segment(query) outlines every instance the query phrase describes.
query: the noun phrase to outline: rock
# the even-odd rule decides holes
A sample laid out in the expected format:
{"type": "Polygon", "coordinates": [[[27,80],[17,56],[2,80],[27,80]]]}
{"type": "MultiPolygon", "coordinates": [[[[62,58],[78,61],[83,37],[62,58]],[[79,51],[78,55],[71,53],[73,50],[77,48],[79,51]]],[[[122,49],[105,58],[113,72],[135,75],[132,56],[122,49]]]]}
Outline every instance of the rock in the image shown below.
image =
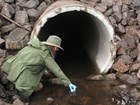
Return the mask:
{"type": "Polygon", "coordinates": [[[134,19],[134,18],[129,18],[129,20],[128,20],[128,25],[131,25],[129,27],[131,27],[132,26],[134,29],[136,24],[137,25],[137,19],[134,19]],[[133,25],[133,26],[132,25],[133,25]]]}
{"type": "Polygon", "coordinates": [[[135,88],[130,91],[130,96],[134,98],[136,100],[140,100],[140,92],[135,88]]]}
{"type": "Polygon", "coordinates": [[[5,102],[4,102],[1,98],[0,101],[0,105],[13,105],[5,102]]]}
{"type": "Polygon", "coordinates": [[[115,80],[116,78],[116,74],[112,73],[106,75],[106,79],[115,80]]]}
{"type": "Polygon", "coordinates": [[[26,11],[17,11],[15,15],[15,21],[22,25],[27,24],[29,20],[28,19],[28,15],[26,11]]]}
{"type": "Polygon", "coordinates": [[[119,49],[118,47],[117,55],[119,55],[126,54],[126,50],[122,47],[120,47],[119,49]]]}
{"type": "Polygon", "coordinates": [[[0,49],[0,67],[3,61],[6,56],[6,50],[4,50],[0,49]]]}
{"type": "Polygon", "coordinates": [[[96,6],[95,7],[96,10],[101,12],[102,13],[106,11],[107,7],[104,5],[101,4],[96,6]]]}
{"type": "Polygon", "coordinates": [[[122,14],[119,12],[115,12],[113,15],[113,16],[117,23],[119,23],[120,22],[122,18],[122,14]]]}
{"type": "Polygon", "coordinates": [[[108,17],[111,16],[112,12],[113,13],[112,7],[111,9],[106,10],[104,14],[104,15],[108,17]]]}
{"type": "Polygon", "coordinates": [[[6,97],[6,93],[4,88],[3,85],[0,84],[0,97],[5,98],[6,97]]]}
{"type": "Polygon", "coordinates": [[[25,30],[20,28],[17,28],[12,31],[10,33],[7,39],[6,40],[6,48],[9,49],[20,49],[24,47],[27,43],[29,40],[29,36],[28,38],[29,32],[25,30]]]}
{"type": "Polygon", "coordinates": [[[139,83],[140,82],[137,76],[136,75],[122,74],[118,74],[116,75],[117,79],[126,84],[131,85],[135,85],[139,83]]]}
{"type": "Polygon", "coordinates": [[[137,58],[139,52],[138,49],[134,49],[130,54],[131,58],[135,59],[136,58],[137,58]]]}
{"type": "Polygon", "coordinates": [[[0,0],[0,9],[4,6],[5,2],[4,0],[0,0]]]}
{"type": "Polygon", "coordinates": [[[137,76],[140,80],[140,68],[137,73],[137,76]]]}
{"type": "Polygon", "coordinates": [[[138,101],[136,105],[140,105],[140,101],[138,101]]]}
{"type": "Polygon", "coordinates": [[[10,3],[14,3],[14,0],[4,0],[5,2],[10,3]]]}
{"type": "Polygon", "coordinates": [[[1,38],[0,39],[0,45],[5,42],[5,40],[1,38]]]}
{"type": "Polygon", "coordinates": [[[128,5],[132,3],[132,0],[121,0],[123,4],[124,4],[128,5]]]}
{"type": "Polygon", "coordinates": [[[64,84],[57,78],[50,78],[48,81],[53,84],[55,84],[59,85],[60,84],[64,84]]]}
{"type": "Polygon", "coordinates": [[[7,16],[7,17],[11,18],[12,16],[15,12],[14,8],[12,6],[7,3],[5,3],[3,7],[1,12],[2,14],[7,16]]]}
{"type": "Polygon", "coordinates": [[[123,19],[122,19],[121,23],[124,27],[125,26],[128,24],[127,20],[123,19]]]}
{"type": "Polygon", "coordinates": [[[1,32],[3,33],[8,32],[13,30],[16,26],[15,24],[9,24],[11,25],[6,25],[2,27],[1,28],[1,32]]]}
{"type": "MultiPolygon", "coordinates": [[[[135,40],[134,40],[134,36],[133,37],[131,33],[133,33],[132,31],[130,32],[130,30],[129,31],[130,33],[124,37],[125,42],[126,41],[128,47],[126,47],[132,49],[136,48],[135,40]],[[130,34],[131,34],[131,35],[130,34]]],[[[128,31],[125,32],[128,33],[128,31]]]]}
{"type": "Polygon", "coordinates": [[[124,26],[123,26],[120,24],[118,24],[118,28],[117,32],[123,34],[125,33],[125,29],[124,26]]]}
{"type": "Polygon", "coordinates": [[[128,5],[123,4],[122,7],[122,12],[124,12],[128,11],[128,5]]]}
{"type": "Polygon", "coordinates": [[[112,25],[117,26],[116,21],[111,15],[109,18],[109,19],[112,25]]]}
{"type": "Polygon", "coordinates": [[[140,0],[133,0],[132,3],[134,6],[140,6],[140,0]]]}
{"type": "Polygon", "coordinates": [[[113,69],[119,72],[123,73],[129,70],[129,66],[125,65],[124,61],[121,59],[120,59],[115,63],[113,65],[113,69]]]}
{"type": "Polygon", "coordinates": [[[38,10],[34,9],[28,9],[27,14],[28,12],[28,16],[32,19],[37,19],[39,17],[39,13],[38,10]]]}
{"type": "Polygon", "coordinates": [[[43,11],[47,8],[46,2],[43,2],[38,6],[37,10],[39,11],[39,15],[41,15],[43,11]]]}
{"type": "Polygon", "coordinates": [[[89,76],[85,79],[90,80],[100,81],[104,80],[104,76],[102,75],[91,75],[89,76]]]}
{"type": "Polygon", "coordinates": [[[13,105],[29,105],[29,103],[22,102],[18,97],[13,103],[13,105]]]}
{"type": "Polygon", "coordinates": [[[120,6],[116,5],[114,5],[112,9],[114,13],[115,12],[120,12],[121,10],[120,6]]]}
{"type": "Polygon", "coordinates": [[[26,2],[26,7],[29,8],[37,8],[38,3],[34,0],[30,0],[26,2]]]}
{"type": "Polygon", "coordinates": [[[140,68],[140,63],[135,63],[137,64],[133,64],[130,68],[130,71],[138,71],[140,68]]]}

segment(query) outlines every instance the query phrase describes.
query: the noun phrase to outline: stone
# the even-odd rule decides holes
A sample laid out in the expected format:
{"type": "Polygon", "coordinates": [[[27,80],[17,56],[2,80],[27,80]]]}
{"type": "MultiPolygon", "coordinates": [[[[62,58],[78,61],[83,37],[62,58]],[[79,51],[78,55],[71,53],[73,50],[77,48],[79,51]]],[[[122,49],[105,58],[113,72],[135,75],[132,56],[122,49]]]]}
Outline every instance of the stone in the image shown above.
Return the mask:
{"type": "Polygon", "coordinates": [[[140,105],[140,101],[138,101],[136,105],[140,105]]]}
{"type": "Polygon", "coordinates": [[[106,10],[104,14],[104,15],[108,17],[109,15],[110,17],[113,12],[112,8],[111,8],[107,10],[106,10]]]}
{"type": "Polygon", "coordinates": [[[0,45],[5,42],[5,40],[1,38],[0,39],[0,45]]]}
{"type": "Polygon", "coordinates": [[[5,2],[10,3],[14,3],[14,0],[4,0],[5,2]]]}
{"type": "Polygon", "coordinates": [[[4,0],[0,0],[0,9],[4,6],[5,2],[4,0]]]}
{"type": "Polygon", "coordinates": [[[47,7],[46,2],[42,2],[37,8],[38,12],[39,10],[39,15],[41,15],[47,7]]]}
{"type": "Polygon", "coordinates": [[[116,74],[112,73],[106,75],[106,79],[108,79],[115,80],[116,78],[116,74]]]}
{"type": "Polygon", "coordinates": [[[34,9],[28,9],[27,12],[29,17],[35,19],[37,19],[39,17],[39,13],[38,10],[34,9]]]}
{"type": "Polygon", "coordinates": [[[134,6],[140,6],[140,0],[133,0],[132,3],[134,6]]]}
{"type": "Polygon", "coordinates": [[[17,11],[15,15],[15,21],[22,25],[27,24],[29,20],[28,19],[28,15],[26,11],[17,11]]]}
{"type": "Polygon", "coordinates": [[[29,36],[28,38],[29,32],[21,28],[15,28],[14,30],[10,32],[7,39],[6,40],[6,48],[9,49],[20,49],[24,47],[27,43],[29,40],[29,36]]]}
{"type": "Polygon", "coordinates": [[[115,12],[120,12],[121,10],[120,6],[116,5],[114,5],[112,9],[114,13],[115,12]]]}
{"type": "Polygon", "coordinates": [[[140,80],[140,68],[137,73],[137,76],[140,80]]]}
{"type": "Polygon", "coordinates": [[[120,59],[115,63],[114,63],[112,67],[113,67],[113,69],[119,72],[123,73],[129,70],[129,66],[127,65],[125,65],[124,61],[121,59],[120,59]]]}
{"type": "Polygon", "coordinates": [[[120,22],[122,18],[122,14],[119,12],[115,12],[113,15],[113,16],[117,23],[119,23],[120,22]]]}
{"type": "Polygon", "coordinates": [[[128,21],[128,25],[132,26],[133,24],[133,26],[136,25],[137,25],[137,19],[131,18],[129,18],[128,21]]]}
{"type": "Polygon", "coordinates": [[[128,5],[123,4],[122,7],[122,12],[124,12],[128,11],[128,5]]]}
{"type": "Polygon", "coordinates": [[[124,48],[123,47],[119,47],[121,48],[118,48],[117,55],[127,54],[126,53],[126,52],[124,48]]]}
{"type": "MultiPolygon", "coordinates": [[[[135,39],[134,41],[134,36],[133,37],[132,34],[134,35],[136,33],[134,32],[131,31],[131,32],[131,33],[128,34],[130,35],[126,35],[124,38],[124,39],[126,42],[128,46],[128,48],[132,49],[136,48],[135,39]]],[[[126,33],[128,33],[128,31],[129,31],[130,32],[130,31],[130,30],[128,30],[127,29],[126,33]]]]}
{"type": "Polygon", "coordinates": [[[109,18],[109,19],[112,25],[117,26],[116,21],[111,15],[109,18]]]}
{"type": "Polygon", "coordinates": [[[130,71],[138,71],[140,67],[140,63],[135,63],[137,64],[134,64],[130,67],[130,71]]]}
{"type": "Polygon", "coordinates": [[[7,17],[11,18],[12,16],[15,12],[14,8],[12,6],[7,3],[5,3],[3,7],[1,12],[2,14],[7,16],[7,17]]]}
{"type": "Polygon", "coordinates": [[[126,21],[128,20],[122,19],[121,23],[123,26],[127,26],[128,22],[126,21]]]}
{"type": "Polygon", "coordinates": [[[3,61],[6,56],[6,50],[4,50],[0,49],[0,67],[3,61]]]}
{"type": "Polygon", "coordinates": [[[137,58],[139,51],[138,49],[134,49],[130,54],[131,58],[133,58],[133,59],[137,58]]]}
{"type": "Polygon", "coordinates": [[[121,33],[119,34],[124,34],[125,33],[125,29],[124,26],[123,26],[120,24],[118,24],[118,28],[117,32],[121,33]]]}
{"type": "Polygon", "coordinates": [[[22,102],[18,97],[15,101],[14,99],[13,105],[29,105],[29,103],[27,102],[22,102]]]}
{"type": "Polygon", "coordinates": [[[120,56],[117,58],[121,60],[125,63],[124,64],[128,65],[132,64],[133,60],[129,55],[125,54],[120,56]]]}
{"type": "Polygon", "coordinates": [[[91,75],[89,76],[85,79],[90,80],[100,81],[104,80],[104,76],[102,75],[91,75]]]}
{"type": "Polygon", "coordinates": [[[26,7],[29,8],[36,8],[38,4],[35,0],[30,0],[26,2],[26,7]]]}
{"type": "Polygon", "coordinates": [[[107,6],[101,4],[96,6],[95,7],[96,10],[101,12],[102,13],[106,11],[107,7],[107,6]]]}
{"type": "Polygon", "coordinates": [[[136,85],[140,82],[137,76],[136,75],[124,74],[117,74],[116,76],[118,80],[122,82],[123,83],[127,84],[128,85],[136,85]]]}
{"type": "Polygon", "coordinates": [[[1,32],[3,33],[8,32],[13,30],[16,26],[15,24],[9,24],[11,25],[6,25],[1,27],[1,32]]]}
{"type": "Polygon", "coordinates": [[[123,4],[124,4],[128,5],[132,3],[132,0],[121,0],[123,4]]]}
{"type": "Polygon", "coordinates": [[[123,12],[122,15],[122,19],[127,20],[128,20],[127,16],[128,18],[128,12],[123,12]]]}
{"type": "Polygon", "coordinates": [[[130,90],[130,96],[134,98],[136,100],[140,100],[140,92],[135,88],[134,88],[130,90]]]}
{"type": "Polygon", "coordinates": [[[6,93],[5,89],[1,83],[0,86],[0,97],[5,98],[6,97],[6,93]]]}

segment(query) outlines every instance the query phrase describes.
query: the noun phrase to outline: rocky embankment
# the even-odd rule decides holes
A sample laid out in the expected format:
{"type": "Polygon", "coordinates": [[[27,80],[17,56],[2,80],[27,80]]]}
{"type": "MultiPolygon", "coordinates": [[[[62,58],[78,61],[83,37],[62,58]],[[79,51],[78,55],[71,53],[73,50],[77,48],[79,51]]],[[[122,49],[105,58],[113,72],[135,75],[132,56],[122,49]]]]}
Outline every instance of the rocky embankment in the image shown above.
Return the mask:
{"type": "MultiPolygon", "coordinates": [[[[139,93],[140,87],[140,0],[78,0],[81,2],[90,5],[102,13],[106,16],[114,28],[115,34],[115,35],[119,36],[120,39],[116,39],[117,41],[116,45],[117,49],[115,61],[112,67],[107,75],[90,76],[86,79],[93,80],[104,80],[104,77],[117,82],[111,82],[112,87],[113,85],[112,94],[115,95],[120,95],[120,97],[127,97],[121,101],[120,103],[121,105],[125,105],[126,101],[128,102],[129,101],[125,99],[132,99],[135,104],[140,105],[140,91],[139,93]],[[118,81],[122,83],[118,85],[118,81]],[[127,87],[131,85],[131,89],[127,87]],[[129,97],[126,96],[129,94],[129,97]],[[123,91],[124,93],[121,92],[123,91]]],[[[14,49],[21,49],[29,40],[30,34],[32,30],[35,23],[43,11],[51,4],[57,0],[0,0],[0,41],[0,65],[1,65],[4,59],[12,54],[16,51],[9,51],[8,48],[10,47],[14,49]]],[[[8,105],[10,104],[4,102],[12,98],[9,97],[13,97],[15,93],[12,85],[11,84],[7,84],[7,81],[3,78],[2,77],[3,74],[0,70],[0,80],[1,78],[0,87],[0,105],[8,105]]]]}

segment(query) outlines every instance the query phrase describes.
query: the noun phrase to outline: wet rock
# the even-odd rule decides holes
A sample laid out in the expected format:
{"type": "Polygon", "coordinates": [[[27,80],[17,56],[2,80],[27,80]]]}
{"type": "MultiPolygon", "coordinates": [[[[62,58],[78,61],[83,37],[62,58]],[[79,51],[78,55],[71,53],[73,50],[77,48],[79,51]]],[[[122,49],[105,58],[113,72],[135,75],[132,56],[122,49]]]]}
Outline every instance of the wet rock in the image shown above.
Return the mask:
{"type": "Polygon", "coordinates": [[[0,84],[0,97],[5,98],[6,96],[5,88],[3,87],[4,86],[0,84]]]}
{"type": "Polygon", "coordinates": [[[104,76],[102,75],[91,75],[89,76],[85,79],[90,80],[100,81],[104,80],[104,76]]]}
{"type": "Polygon", "coordinates": [[[29,103],[25,103],[20,100],[18,97],[13,103],[13,105],[29,105],[29,103]]]}
{"type": "Polygon", "coordinates": [[[53,84],[64,84],[57,78],[50,78],[48,81],[53,84]]]}
{"type": "Polygon", "coordinates": [[[113,65],[113,69],[119,72],[123,73],[129,70],[129,66],[125,65],[124,61],[121,59],[120,59],[115,63],[113,65]]]}
{"type": "Polygon", "coordinates": [[[11,25],[6,25],[2,27],[1,28],[1,32],[3,33],[8,32],[13,30],[16,26],[15,24],[9,24],[11,25]]]}
{"type": "Polygon", "coordinates": [[[11,18],[12,16],[15,12],[14,8],[12,6],[7,3],[5,3],[3,7],[1,12],[2,14],[7,16],[7,17],[11,18]]]}
{"type": "Polygon", "coordinates": [[[20,28],[17,28],[12,31],[10,33],[6,41],[6,48],[9,49],[20,49],[24,47],[27,43],[29,40],[28,36],[26,35],[29,35],[29,32],[25,30],[20,28]]]}
{"type": "Polygon", "coordinates": [[[22,25],[27,24],[29,20],[28,19],[28,15],[26,11],[17,11],[15,15],[15,21],[22,25]]]}
{"type": "Polygon", "coordinates": [[[118,80],[126,84],[131,85],[135,85],[139,83],[140,82],[137,76],[136,75],[122,74],[117,74],[116,76],[118,80]]]}

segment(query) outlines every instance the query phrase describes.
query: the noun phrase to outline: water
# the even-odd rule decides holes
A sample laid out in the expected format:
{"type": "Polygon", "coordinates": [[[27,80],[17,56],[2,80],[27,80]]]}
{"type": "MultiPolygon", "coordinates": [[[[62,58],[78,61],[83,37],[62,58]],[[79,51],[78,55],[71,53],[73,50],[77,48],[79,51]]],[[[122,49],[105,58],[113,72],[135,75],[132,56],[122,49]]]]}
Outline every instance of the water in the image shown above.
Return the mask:
{"type": "Polygon", "coordinates": [[[69,88],[62,85],[54,85],[47,83],[46,84],[44,88],[44,89],[39,92],[32,95],[31,98],[31,105],[112,105],[111,103],[111,99],[110,88],[107,81],[89,81],[85,79],[87,75],[88,76],[96,73],[95,70],[89,61],[85,60],[84,61],[78,60],[79,61],[74,60],[70,60],[66,62],[64,62],[61,64],[60,64],[63,70],[65,70],[64,72],[70,79],[76,86],[77,84],[77,91],[75,96],[71,96],[69,93],[69,88]],[[53,101],[48,101],[49,98],[53,99],[53,101]]]}

